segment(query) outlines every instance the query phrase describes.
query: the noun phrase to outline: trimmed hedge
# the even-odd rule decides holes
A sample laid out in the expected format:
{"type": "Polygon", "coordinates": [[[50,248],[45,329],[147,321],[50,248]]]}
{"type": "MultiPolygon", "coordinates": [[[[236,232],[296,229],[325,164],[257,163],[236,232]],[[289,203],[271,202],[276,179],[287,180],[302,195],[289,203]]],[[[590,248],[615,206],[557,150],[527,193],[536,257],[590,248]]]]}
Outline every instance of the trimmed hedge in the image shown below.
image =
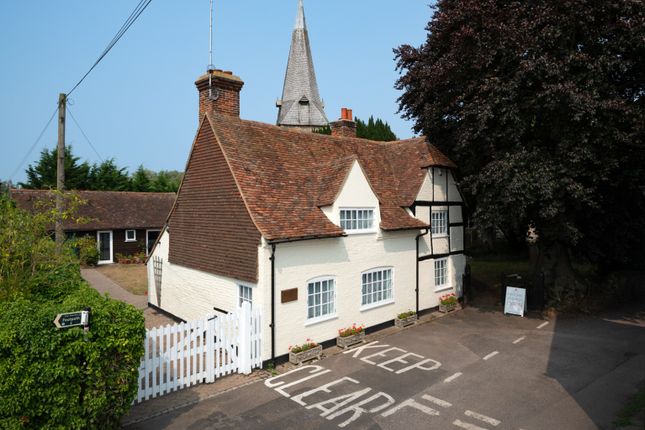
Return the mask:
{"type": "Polygon", "coordinates": [[[142,356],[145,328],[143,314],[132,306],[102,296],[85,284],[81,284],[80,288],[63,299],[61,303],[36,301],[25,298],[0,303],[0,400],[0,429],[107,429],[118,428],[121,417],[128,412],[137,392],[138,367],[142,356]],[[91,307],[90,329],[87,333],[81,328],[57,329],[52,323],[57,313],[83,310],[87,306],[91,307]]]}

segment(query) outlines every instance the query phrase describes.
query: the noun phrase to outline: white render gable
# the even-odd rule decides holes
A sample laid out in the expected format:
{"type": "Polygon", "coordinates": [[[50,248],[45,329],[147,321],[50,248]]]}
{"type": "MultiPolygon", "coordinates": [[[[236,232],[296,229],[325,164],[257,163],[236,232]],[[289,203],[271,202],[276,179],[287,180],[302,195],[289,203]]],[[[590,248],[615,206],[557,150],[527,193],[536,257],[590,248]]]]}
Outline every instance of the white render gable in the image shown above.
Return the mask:
{"type": "Polygon", "coordinates": [[[377,197],[369,183],[364,171],[357,160],[354,160],[351,167],[333,204],[321,208],[330,221],[337,225],[340,225],[340,209],[374,209],[374,225],[377,230],[380,222],[379,202],[377,197]]]}

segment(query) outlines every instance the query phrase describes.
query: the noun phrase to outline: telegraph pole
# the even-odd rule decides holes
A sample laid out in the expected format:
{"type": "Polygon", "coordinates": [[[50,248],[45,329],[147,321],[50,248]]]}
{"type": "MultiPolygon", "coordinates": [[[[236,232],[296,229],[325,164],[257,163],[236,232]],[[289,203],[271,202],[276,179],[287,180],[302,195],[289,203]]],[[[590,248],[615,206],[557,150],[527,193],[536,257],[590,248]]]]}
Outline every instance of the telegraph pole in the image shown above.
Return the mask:
{"type": "Polygon", "coordinates": [[[63,203],[63,196],[65,177],[64,165],[65,157],[65,132],[66,110],[67,95],[63,93],[59,93],[58,110],[58,131],[57,154],[57,178],[56,209],[57,213],[55,229],[55,238],[57,246],[57,250],[59,251],[64,240],[64,233],[62,223],[63,203]]]}

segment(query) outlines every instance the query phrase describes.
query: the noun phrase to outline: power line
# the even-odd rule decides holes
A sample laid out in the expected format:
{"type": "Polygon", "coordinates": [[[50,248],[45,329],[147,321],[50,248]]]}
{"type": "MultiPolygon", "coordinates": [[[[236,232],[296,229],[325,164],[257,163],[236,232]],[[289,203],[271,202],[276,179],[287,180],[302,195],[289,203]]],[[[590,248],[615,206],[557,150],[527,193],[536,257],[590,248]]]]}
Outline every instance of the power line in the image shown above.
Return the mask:
{"type": "Polygon", "coordinates": [[[110,51],[120,39],[128,30],[153,0],[140,0],[139,4],[135,8],[116,34],[95,62],[90,68],[66,95],[69,96],[85,79],[92,71],[110,51]]]}
{"type": "Polygon", "coordinates": [[[32,145],[22,160],[9,178],[9,180],[12,180],[29,157],[34,149],[40,141],[51,123],[55,116],[58,111],[58,104],[56,108],[50,117],[48,121],[41,131],[37,138],[32,145]]]}
{"type": "Polygon", "coordinates": [[[84,137],[87,142],[101,161],[101,162],[105,161],[103,159],[82,128],[76,119],[71,111],[71,110],[68,104],[67,109],[67,111],[70,115],[73,121],[76,125],[84,137]]]}

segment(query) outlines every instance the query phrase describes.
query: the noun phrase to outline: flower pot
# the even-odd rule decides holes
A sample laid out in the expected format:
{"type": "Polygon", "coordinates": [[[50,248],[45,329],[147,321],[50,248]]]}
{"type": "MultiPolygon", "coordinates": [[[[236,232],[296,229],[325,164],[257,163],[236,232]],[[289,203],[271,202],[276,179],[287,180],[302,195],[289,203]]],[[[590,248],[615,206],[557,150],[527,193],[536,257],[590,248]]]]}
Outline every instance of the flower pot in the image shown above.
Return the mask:
{"type": "Polygon", "coordinates": [[[322,345],[318,345],[312,348],[305,351],[299,352],[297,353],[289,352],[289,359],[290,363],[298,365],[315,358],[320,359],[322,352],[322,345]]]}
{"type": "Polygon", "coordinates": [[[345,349],[353,345],[363,342],[365,338],[365,331],[360,332],[349,336],[341,337],[337,337],[336,342],[337,346],[345,349]]]}
{"type": "Polygon", "coordinates": [[[439,307],[439,311],[445,313],[447,313],[455,310],[457,306],[457,303],[452,303],[454,304],[440,304],[439,307]]]}
{"type": "Polygon", "coordinates": [[[402,319],[396,318],[395,319],[395,326],[401,328],[410,325],[415,324],[417,320],[417,316],[418,315],[414,314],[410,316],[402,319]]]}

